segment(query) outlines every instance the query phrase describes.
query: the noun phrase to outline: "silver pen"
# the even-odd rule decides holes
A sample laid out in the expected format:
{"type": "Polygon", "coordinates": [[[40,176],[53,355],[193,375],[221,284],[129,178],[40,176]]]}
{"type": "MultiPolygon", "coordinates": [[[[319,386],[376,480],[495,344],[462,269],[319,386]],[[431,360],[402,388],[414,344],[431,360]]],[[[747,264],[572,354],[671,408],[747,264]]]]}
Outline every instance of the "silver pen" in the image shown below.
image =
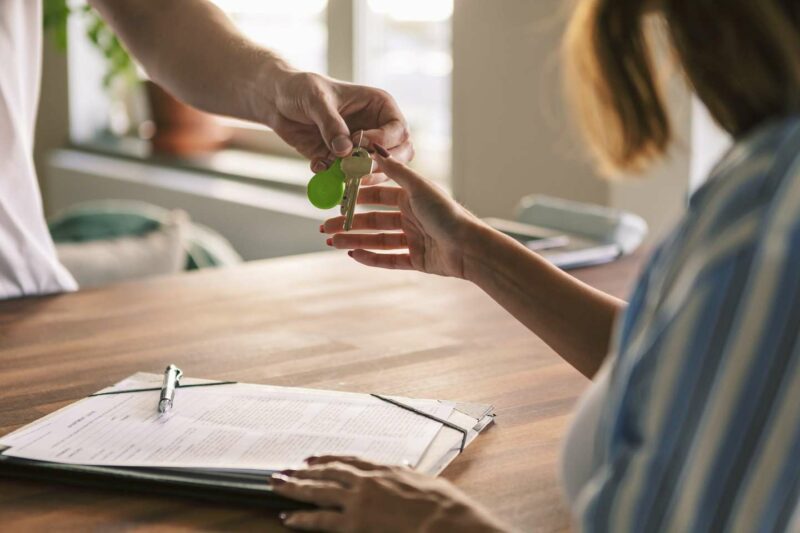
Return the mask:
{"type": "Polygon", "coordinates": [[[175,390],[178,386],[182,375],[182,371],[172,363],[165,369],[163,382],[161,387],[160,400],[158,406],[158,410],[160,413],[164,413],[173,407],[174,398],[175,394],[175,390]]]}

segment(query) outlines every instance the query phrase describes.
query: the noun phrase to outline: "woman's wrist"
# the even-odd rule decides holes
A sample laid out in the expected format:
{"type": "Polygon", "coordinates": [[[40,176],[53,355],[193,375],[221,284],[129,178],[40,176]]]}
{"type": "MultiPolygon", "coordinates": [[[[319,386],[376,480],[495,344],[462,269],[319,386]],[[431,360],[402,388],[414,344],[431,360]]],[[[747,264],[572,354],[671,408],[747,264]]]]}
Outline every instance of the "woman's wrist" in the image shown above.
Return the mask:
{"type": "Polygon", "coordinates": [[[520,244],[516,241],[485,223],[476,218],[468,224],[468,228],[463,232],[468,236],[461,240],[464,244],[463,253],[463,271],[465,279],[481,287],[488,276],[492,276],[501,268],[509,254],[518,253],[520,244]]]}
{"type": "Polygon", "coordinates": [[[454,264],[458,265],[454,276],[469,281],[476,282],[468,274],[474,270],[474,265],[478,257],[487,252],[483,248],[487,238],[485,234],[486,230],[492,231],[484,222],[470,212],[465,210],[455,216],[454,222],[449,225],[446,242],[450,250],[450,256],[455,260],[454,264]]]}

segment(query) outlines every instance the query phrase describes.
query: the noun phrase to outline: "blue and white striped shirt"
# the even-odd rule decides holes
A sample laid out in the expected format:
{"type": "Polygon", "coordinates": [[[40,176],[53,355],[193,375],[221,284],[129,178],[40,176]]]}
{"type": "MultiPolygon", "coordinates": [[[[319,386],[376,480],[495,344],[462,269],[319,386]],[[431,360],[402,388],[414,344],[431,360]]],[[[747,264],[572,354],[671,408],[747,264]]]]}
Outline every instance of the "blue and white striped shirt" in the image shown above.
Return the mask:
{"type": "Polygon", "coordinates": [[[618,331],[616,356],[598,430],[595,474],[579,495],[577,507],[583,530],[604,532],[709,531],[773,531],[800,530],[798,499],[800,491],[800,116],[766,124],[738,142],[716,167],[709,181],[693,195],[687,214],[673,234],[656,251],[639,282],[618,331]]]}

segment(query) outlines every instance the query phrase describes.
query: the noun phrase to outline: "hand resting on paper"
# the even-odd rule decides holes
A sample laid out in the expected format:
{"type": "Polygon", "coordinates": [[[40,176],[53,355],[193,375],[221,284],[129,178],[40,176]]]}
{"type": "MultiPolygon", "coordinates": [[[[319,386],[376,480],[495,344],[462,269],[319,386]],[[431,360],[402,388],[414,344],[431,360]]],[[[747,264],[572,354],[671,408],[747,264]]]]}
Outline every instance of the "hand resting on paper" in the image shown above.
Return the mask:
{"type": "Polygon", "coordinates": [[[273,488],[281,496],[318,505],[320,510],[282,513],[281,518],[288,528],[306,531],[343,532],[399,532],[418,531],[498,532],[507,530],[486,511],[446,480],[424,475],[407,468],[378,465],[350,457],[325,456],[307,459],[308,469],[288,470],[272,477],[273,488]]]}

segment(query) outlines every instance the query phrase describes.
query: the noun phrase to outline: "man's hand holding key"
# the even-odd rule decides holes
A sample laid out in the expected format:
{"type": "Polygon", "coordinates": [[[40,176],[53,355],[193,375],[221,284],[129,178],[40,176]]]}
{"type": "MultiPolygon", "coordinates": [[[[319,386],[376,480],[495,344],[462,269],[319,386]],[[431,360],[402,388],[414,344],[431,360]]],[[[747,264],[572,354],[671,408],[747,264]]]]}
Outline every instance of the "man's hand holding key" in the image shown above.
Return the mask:
{"type": "MultiPolygon", "coordinates": [[[[335,161],[331,167],[315,175],[308,185],[308,197],[312,204],[321,209],[329,209],[341,204],[340,211],[345,218],[344,230],[348,231],[352,228],[361,180],[373,172],[373,161],[368,151],[359,144],[354,150],[351,155],[335,161]]],[[[363,140],[363,132],[360,139],[363,140]]]]}

